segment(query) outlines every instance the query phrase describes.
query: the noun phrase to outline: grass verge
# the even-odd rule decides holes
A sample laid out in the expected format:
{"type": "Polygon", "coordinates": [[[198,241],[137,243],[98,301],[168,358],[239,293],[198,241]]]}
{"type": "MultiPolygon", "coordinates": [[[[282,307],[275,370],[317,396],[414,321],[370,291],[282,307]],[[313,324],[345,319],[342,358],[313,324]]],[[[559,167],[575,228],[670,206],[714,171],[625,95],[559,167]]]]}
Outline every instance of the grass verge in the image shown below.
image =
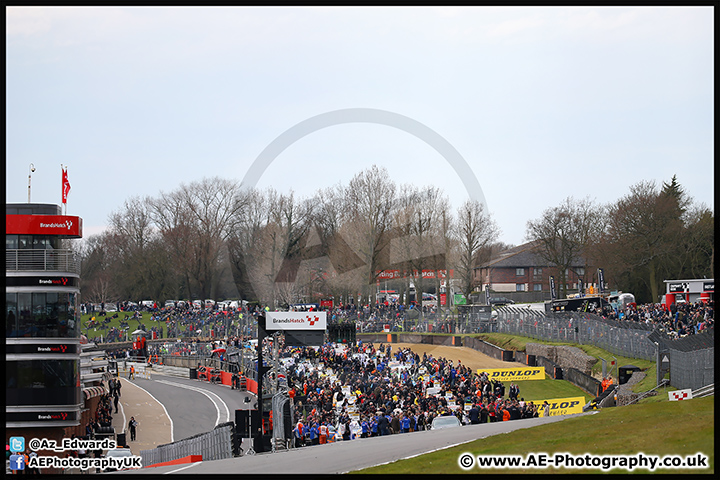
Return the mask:
{"type": "Polygon", "coordinates": [[[570,474],[631,473],[622,468],[607,470],[599,468],[495,468],[481,469],[476,465],[468,470],[460,468],[458,461],[462,454],[468,453],[474,456],[494,456],[519,455],[525,460],[530,453],[551,455],[565,453],[574,455],[623,456],[641,454],[662,457],[670,455],[688,457],[701,453],[707,457],[707,467],[699,469],[689,468],[658,468],[654,470],[636,468],[632,473],[714,474],[714,396],[684,401],[643,404],[603,409],[595,414],[569,418],[563,421],[476,440],[472,442],[421,456],[351,473],[370,474],[473,474],[484,473],[538,474],[570,474]]]}

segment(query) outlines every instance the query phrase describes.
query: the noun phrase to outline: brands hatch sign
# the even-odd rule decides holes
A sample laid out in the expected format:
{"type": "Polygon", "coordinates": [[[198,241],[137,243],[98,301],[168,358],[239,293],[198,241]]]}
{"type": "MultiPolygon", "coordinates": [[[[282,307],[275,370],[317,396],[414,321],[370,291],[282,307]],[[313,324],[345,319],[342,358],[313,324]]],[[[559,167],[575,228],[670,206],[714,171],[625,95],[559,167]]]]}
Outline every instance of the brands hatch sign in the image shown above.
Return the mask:
{"type": "Polygon", "coordinates": [[[70,238],[82,238],[82,219],[76,216],[56,215],[6,215],[6,234],[35,235],[58,235],[70,238]]]}
{"type": "Polygon", "coordinates": [[[327,326],[327,316],[326,312],[266,312],[266,330],[326,330],[327,326]]]}

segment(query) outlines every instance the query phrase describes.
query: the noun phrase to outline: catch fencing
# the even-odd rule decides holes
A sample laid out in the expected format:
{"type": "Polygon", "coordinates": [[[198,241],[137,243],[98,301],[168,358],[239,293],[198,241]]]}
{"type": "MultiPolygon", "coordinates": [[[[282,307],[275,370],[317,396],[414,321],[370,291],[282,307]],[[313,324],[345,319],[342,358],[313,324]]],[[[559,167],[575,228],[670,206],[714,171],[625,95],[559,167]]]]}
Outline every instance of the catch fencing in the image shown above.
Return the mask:
{"type": "Polygon", "coordinates": [[[227,422],[218,425],[210,432],[200,434],[168,444],[159,446],[154,449],[140,451],[143,466],[151,466],[160,463],[176,460],[193,455],[201,455],[203,461],[209,461],[230,458],[232,457],[232,438],[234,427],[234,422],[227,422]]]}
{"type": "Polygon", "coordinates": [[[503,307],[498,309],[496,332],[514,334],[542,340],[594,345],[617,355],[654,361],[656,352],[655,344],[648,337],[656,326],[638,322],[608,320],[594,314],[575,312],[540,312],[526,308],[512,307],[503,307]]]}
{"type": "Polygon", "coordinates": [[[670,384],[679,389],[699,389],[714,383],[714,329],[680,338],[674,339],[668,336],[666,332],[659,329],[650,335],[649,339],[657,344],[660,358],[658,362],[662,364],[665,359],[669,364],[670,384]]]}
{"type": "Polygon", "coordinates": [[[498,309],[497,323],[494,327],[497,332],[520,335],[541,340],[593,345],[620,356],[656,361],[659,368],[663,368],[665,359],[669,364],[670,384],[679,389],[697,389],[714,383],[714,329],[675,339],[657,325],[638,322],[609,320],[593,314],[576,312],[539,312],[527,308],[513,307],[503,307],[498,309]]]}

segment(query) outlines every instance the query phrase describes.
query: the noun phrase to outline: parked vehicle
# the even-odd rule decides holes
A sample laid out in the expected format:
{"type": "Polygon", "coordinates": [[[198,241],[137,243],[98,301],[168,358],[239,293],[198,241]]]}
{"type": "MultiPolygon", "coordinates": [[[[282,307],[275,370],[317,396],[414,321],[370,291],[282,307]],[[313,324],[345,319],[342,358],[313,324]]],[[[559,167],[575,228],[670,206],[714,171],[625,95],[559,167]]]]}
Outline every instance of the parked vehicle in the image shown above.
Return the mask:
{"type": "Polygon", "coordinates": [[[516,303],[512,300],[504,297],[490,297],[489,301],[490,305],[495,306],[502,306],[512,304],[516,303]]]}

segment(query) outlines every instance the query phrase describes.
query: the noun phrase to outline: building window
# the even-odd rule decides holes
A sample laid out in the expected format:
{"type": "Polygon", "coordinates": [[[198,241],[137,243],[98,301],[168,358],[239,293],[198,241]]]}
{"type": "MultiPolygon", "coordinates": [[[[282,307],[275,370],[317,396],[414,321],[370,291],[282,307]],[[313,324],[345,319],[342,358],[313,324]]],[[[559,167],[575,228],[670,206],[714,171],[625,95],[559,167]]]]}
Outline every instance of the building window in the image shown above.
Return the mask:
{"type": "Polygon", "coordinates": [[[542,268],[533,268],[533,275],[537,277],[541,277],[542,275],[542,268]]]}
{"type": "Polygon", "coordinates": [[[43,359],[12,361],[6,362],[6,405],[70,405],[77,404],[80,399],[80,389],[77,385],[79,378],[79,364],[77,360],[43,359]]]}
{"type": "Polygon", "coordinates": [[[59,292],[6,293],[6,337],[60,337],[65,338],[77,336],[75,316],[77,297],[77,293],[59,292]]]}
{"type": "Polygon", "coordinates": [[[533,290],[536,291],[542,291],[542,284],[534,284],[533,286],[533,290]]]}
{"type": "Polygon", "coordinates": [[[584,267],[580,267],[576,269],[577,276],[578,275],[580,277],[584,276],[585,272],[585,271],[584,267]]]}
{"type": "Polygon", "coordinates": [[[516,291],[520,292],[521,291],[525,291],[525,284],[516,284],[516,291]]]}
{"type": "Polygon", "coordinates": [[[524,276],[525,274],[524,268],[516,268],[516,276],[524,276]]]}
{"type": "Polygon", "coordinates": [[[18,249],[18,235],[6,235],[6,250],[11,250],[18,249]]]}

